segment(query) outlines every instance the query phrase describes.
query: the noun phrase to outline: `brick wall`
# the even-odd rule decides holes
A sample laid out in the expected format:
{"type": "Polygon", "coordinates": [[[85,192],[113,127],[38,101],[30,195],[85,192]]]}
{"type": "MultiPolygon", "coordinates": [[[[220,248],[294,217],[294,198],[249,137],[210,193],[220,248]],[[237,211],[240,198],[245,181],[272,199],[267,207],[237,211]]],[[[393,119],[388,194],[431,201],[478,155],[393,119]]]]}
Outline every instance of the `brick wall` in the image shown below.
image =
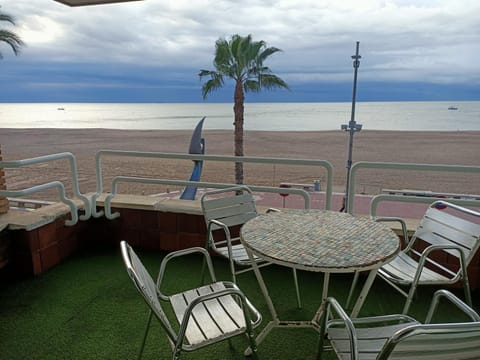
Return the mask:
{"type": "MultiPolygon", "coordinates": [[[[85,222],[81,221],[71,228],[64,225],[65,217],[59,218],[55,222],[31,231],[17,230],[9,232],[13,249],[13,255],[16,271],[25,274],[37,275],[49,269],[84,247],[95,249],[102,246],[117,247],[120,240],[125,240],[134,247],[169,251],[196,246],[204,247],[206,238],[206,226],[202,215],[149,210],[117,208],[112,211],[118,211],[121,215],[118,219],[110,220],[103,217],[97,219],[93,218],[85,222]]],[[[473,260],[469,267],[469,277],[471,289],[480,289],[480,251],[473,260]]],[[[455,268],[450,259],[443,259],[442,263],[448,267],[455,268]]]]}

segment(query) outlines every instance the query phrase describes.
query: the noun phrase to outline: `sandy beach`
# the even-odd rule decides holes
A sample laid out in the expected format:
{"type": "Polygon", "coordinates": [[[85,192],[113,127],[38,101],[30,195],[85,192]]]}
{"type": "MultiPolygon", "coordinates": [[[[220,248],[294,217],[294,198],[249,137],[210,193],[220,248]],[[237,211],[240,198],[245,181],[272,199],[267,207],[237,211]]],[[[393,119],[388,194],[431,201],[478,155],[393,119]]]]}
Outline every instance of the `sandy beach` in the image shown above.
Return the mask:
{"type": "MultiPolygon", "coordinates": [[[[95,155],[99,149],[157,152],[187,153],[192,131],[143,131],[96,129],[0,129],[0,138],[3,160],[10,161],[63,152],[72,152],[77,160],[81,193],[96,192],[95,155]]],[[[466,165],[480,166],[480,132],[423,132],[363,131],[354,135],[353,161],[361,161],[466,165]]],[[[328,160],[334,166],[334,190],[343,192],[345,184],[346,164],[348,154],[348,133],[340,131],[318,132],[273,132],[251,131],[245,133],[245,156],[328,160]]],[[[480,175],[452,175],[424,172],[403,174],[385,171],[370,171],[358,175],[357,190],[367,193],[377,193],[386,188],[425,190],[441,192],[480,194],[480,175]]],[[[110,190],[110,179],[117,175],[150,177],[188,180],[193,162],[152,159],[111,157],[102,161],[105,189],[110,190]]],[[[5,169],[8,190],[21,189],[49,181],[60,180],[66,182],[67,190],[72,191],[68,162],[63,159],[49,164],[41,164],[20,169],[5,169]]],[[[324,170],[301,167],[267,166],[252,165],[245,167],[245,183],[276,186],[281,182],[311,183],[316,179],[325,180],[324,170]]],[[[208,130],[203,132],[206,143],[206,155],[233,155],[233,131],[208,130]]],[[[202,181],[234,182],[233,164],[205,163],[202,181]]],[[[120,192],[153,194],[169,190],[161,186],[125,185],[120,192]]],[[[40,194],[37,198],[50,198],[52,194],[40,194]]]]}

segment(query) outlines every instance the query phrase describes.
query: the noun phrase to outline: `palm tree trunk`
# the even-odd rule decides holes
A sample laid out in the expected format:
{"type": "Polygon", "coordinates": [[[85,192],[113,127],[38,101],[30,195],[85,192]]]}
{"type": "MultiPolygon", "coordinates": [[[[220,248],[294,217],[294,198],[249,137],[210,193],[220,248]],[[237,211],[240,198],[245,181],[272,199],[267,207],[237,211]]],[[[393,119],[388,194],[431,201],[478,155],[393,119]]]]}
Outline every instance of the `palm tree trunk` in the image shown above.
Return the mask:
{"type": "MultiPolygon", "coordinates": [[[[244,156],[243,142],[244,132],[243,126],[244,122],[244,98],[242,82],[237,80],[235,88],[234,101],[234,156],[244,156]]],[[[237,162],[235,165],[235,176],[236,184],[243,184],[243,163],[237,162]]]]}

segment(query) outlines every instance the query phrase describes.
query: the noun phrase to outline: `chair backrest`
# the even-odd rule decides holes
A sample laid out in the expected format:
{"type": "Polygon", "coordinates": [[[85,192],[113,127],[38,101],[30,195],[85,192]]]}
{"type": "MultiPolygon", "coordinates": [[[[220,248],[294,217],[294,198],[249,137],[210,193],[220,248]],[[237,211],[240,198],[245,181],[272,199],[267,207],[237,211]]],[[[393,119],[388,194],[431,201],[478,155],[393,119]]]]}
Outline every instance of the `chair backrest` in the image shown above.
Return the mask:
{"type": "Polygon", "coordinates": [[[141,294],[147,304],[158,319],[170,338],[171,338],[174,342],[177,336],[170,323],[162,307],[158,297],[157,286],[139,258],[131,247],[123,240],[120,245],[121,247],[122,258],[124,262],[127,272],[137,289],[141,294]]]}
{"type": "MultiPolygon", "coordinates": [[[[466,264],[468,264],[480,246],[480,213],[474,211],[457,205],[442,201],[437,201],[428,208],[417,229],[412,240],[420,239],[428,244],[435,245],[454,245],[460,247],[465,257],[466,264]]],[[[456,250],[446,250],[446,252],[458,258],[459,254],[456,250]]]]}
{"type": "Polygon", "coordinates": [[[404,359],[427,360],[476,359],[480,359],[480,322],[471,322],[467,323],[432,324],[420,325],[412,325],[397,332],[386,344],[377,359],[404,359]]]}
{"type": "MultiPolygon", "coordinates": [[[[202,195],[201,200],[202,208],[206,223],[209,224],[210,220],[218,220],[230,228],[235,226],[242,225],[247,221],[257,216],[258,214],[255,203],[255,200],[252,192],[247,186],[239,186],[207,192],[202,195]]],[[[211,230],[215,230],[219,228],[217,225],[212,225],[211,230]]]]}

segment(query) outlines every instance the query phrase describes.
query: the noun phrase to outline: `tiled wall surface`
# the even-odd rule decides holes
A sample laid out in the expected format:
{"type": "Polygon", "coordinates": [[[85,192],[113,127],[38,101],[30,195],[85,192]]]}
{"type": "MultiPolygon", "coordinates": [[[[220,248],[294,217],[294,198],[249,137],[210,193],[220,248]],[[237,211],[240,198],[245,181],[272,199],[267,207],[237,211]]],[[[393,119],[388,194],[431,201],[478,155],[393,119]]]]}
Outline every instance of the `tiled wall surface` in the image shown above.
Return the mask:
{"type": "MultiPolygon", "coordinates": [[[[196,214],[190,214],[145,210],[119,208],[114,210],[120,212],[120,217],[111,221],[105,218],[91,219],[86,222],[80,222],[71,227],[64,226],[65,218],[59,218],[54,222],[31,231],[17,230],[8,232],[9,242],[12,248],[9,252],[16,272],[27,275],[37,275],[51,268],[85,246],[93,247],[108,244],[115,244],[124,239],[133,246],[137,247],[170,251],[195,246],[204,246],[206,237],[206,227],[203,216],[196,214]]],[[[469,278],[472,289],[480,288],[480,252],[469,266],[469,278]]],[[[438,260],[451,267],[455,259],[446,257],[438,260]]]]}
{"type": "Polygon", "coordinates": [[[59,218],[54,222],[30,231],[21,230],[9,231],[9,241],[12,247],[10,255],[17,271],[26,275],[30,274],[37,275],[49,269],[79,250],[84,246],[95,246],[100,244],[117,243],[122,240],[126,240],[133,246],[152,249],[173,250],[195,246],[205,246],[206,228],[203,216],[187,214],[144,210],[114,209],[122,215],[114,220],[108,220],[104,218],[92,219],[86,222],[78,222],[75,226],[69,227],[64,225],[65,218],[59,218]]]}

